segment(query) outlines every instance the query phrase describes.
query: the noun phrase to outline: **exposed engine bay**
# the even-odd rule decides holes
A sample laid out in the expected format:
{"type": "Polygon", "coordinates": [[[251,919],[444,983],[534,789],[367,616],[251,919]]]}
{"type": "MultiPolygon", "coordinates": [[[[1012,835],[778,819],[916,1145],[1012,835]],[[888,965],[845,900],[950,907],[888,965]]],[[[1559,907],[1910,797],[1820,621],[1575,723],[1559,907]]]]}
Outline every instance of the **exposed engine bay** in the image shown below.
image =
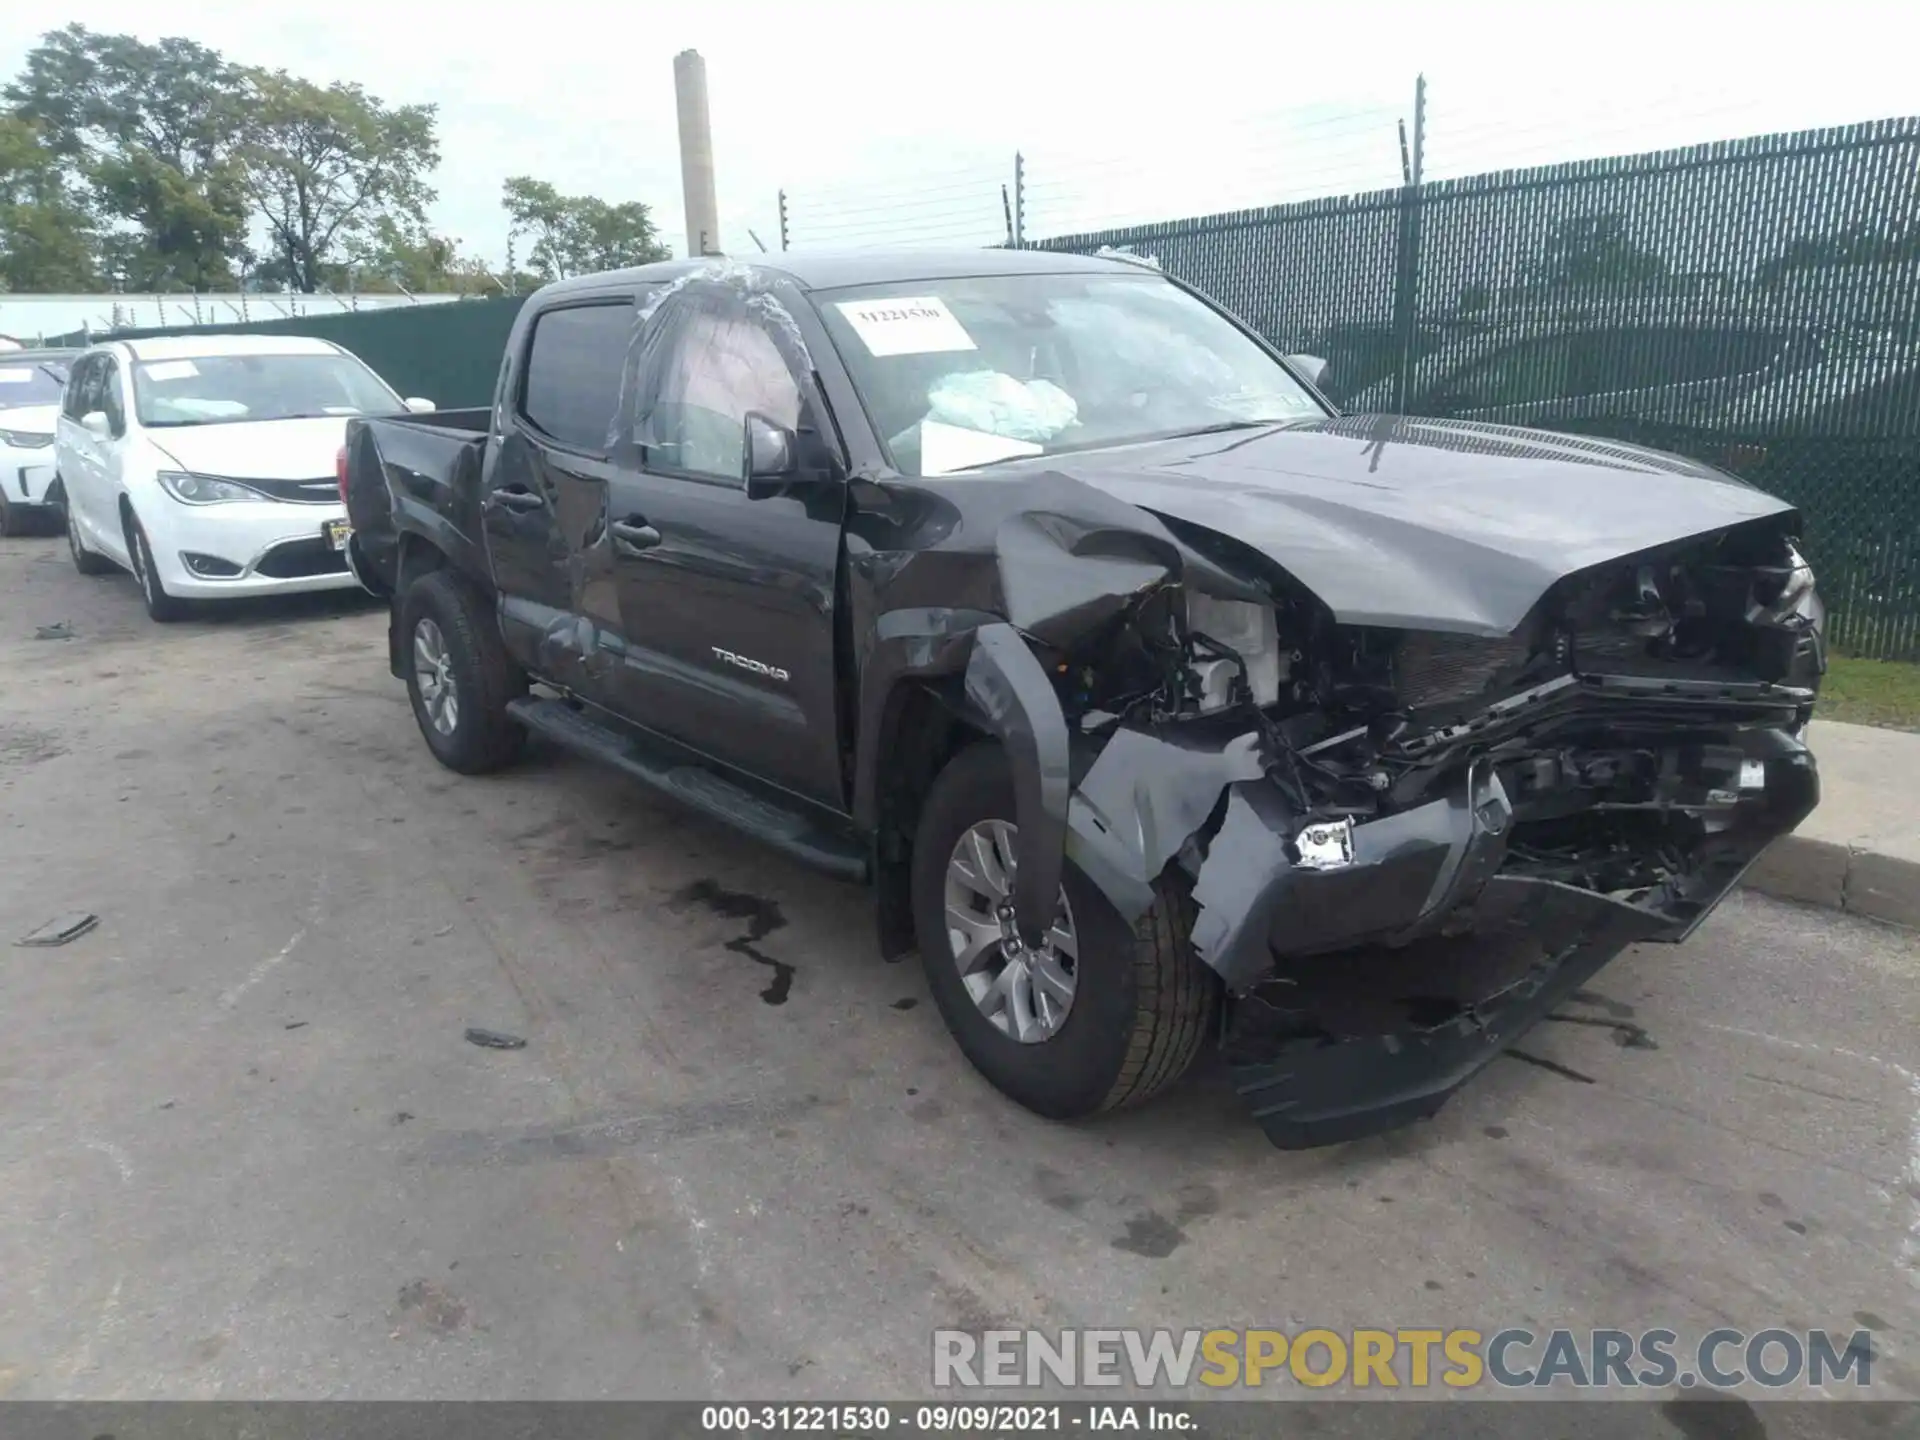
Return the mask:
{"type": "MultiPolygon", "coordinates": [[[[1782,524],[1764,520],[1585,571],[1551,585],[1513,635],[1482,636],[1338,625],[1314,599],[1269,572],[1273,604],[1214,597],[1173,582],[1147,588],[1111,622],[1067,649],[1050,667],[1078,760],[1065,849],[1127,912],[1146,905],[1146,886],[1169,861],[1186,870],[1199,911],[1193,944],[1267,1033],[1315,1042],[1487,1027],[1491,1002],[1516,1000],[1543,961],[1605,941],[1599,964],[1632,939],[1682,939],[1772,838],[1799,823],[1818,795],[1810,758],[1799,741],[1824,664],[1820,609],[1809,571],[1782,524]],[[1531,943],[1504,965],[1495,959],[1499,932],[1518,928],[1531,943]]],[[[1244,576],[1250,567],[1230,543],[1189,532],[1181,538],[1244,576]]]]}

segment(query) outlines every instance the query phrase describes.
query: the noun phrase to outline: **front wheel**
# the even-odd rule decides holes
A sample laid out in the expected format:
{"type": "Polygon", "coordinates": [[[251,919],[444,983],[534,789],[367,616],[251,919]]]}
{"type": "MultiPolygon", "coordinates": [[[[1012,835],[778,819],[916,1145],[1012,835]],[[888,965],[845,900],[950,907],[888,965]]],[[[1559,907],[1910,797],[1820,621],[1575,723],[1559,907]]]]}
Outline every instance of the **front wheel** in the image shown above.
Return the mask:
{"type": "Polygon", "coordinates": [[[982,743],[960,753],[937,778],[927,798],[915,840],[911,883],[915,928],[933,999],[964,1054],[997,1089],[1050,1119],[1070,1119],[1146,1101],[1184,1075],[1204,1043],[1219,1005],[1220,985],[1188,943],[1195,908],[1184,890],[1169,878],[1157,884],[1155,904],[1132,926],[1069,860],[1055,921],[1040,947],[1022,947],[1011,917],[1016,829],[1012,778],[1003,750],[982,743]]]}
{"type": "Polygon", "coordinates": [[[406,680],[417,723],[430,749],[442,764],[460,773],[478,774],[500,769],[518,756],[525,742],[525,731],[506,711],[510,701],[526,693],[527,678],[509,658],[492,613],[474,589],[446,570],[436,570],[410,584],[400,602],[406,680]]]}
{"type": "Polygon", "coordinates": [[[125,519],[125,538],[135,577],[140,586],[145,607],[151,619],[158,623],[171,623],[185,618],[189,611],[188,602],[168,593],[156,567],[152,550],[138,517],[129,510],[125,519]]]}

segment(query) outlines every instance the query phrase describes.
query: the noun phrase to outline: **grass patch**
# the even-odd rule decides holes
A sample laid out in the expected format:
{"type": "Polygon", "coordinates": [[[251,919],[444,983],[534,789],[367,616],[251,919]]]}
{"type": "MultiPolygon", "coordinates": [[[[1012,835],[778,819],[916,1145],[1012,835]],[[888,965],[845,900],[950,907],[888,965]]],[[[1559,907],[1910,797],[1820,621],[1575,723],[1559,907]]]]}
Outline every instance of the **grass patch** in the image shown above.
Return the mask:
{"type": "Polygon", "coordinates": [[[1833,655],[1829,657],[1829,668],[1822,682],[1816,713],[1820,718],[1920,732],[1920,665],[1833,655]]]}

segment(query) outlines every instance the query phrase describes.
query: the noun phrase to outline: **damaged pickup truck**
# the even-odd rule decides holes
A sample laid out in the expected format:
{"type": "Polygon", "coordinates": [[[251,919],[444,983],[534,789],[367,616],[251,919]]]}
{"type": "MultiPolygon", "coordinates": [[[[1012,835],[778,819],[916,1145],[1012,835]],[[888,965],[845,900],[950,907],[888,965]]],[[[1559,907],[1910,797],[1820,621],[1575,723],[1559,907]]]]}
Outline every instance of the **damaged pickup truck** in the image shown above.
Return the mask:
{"type": "Polygon", "coordinates": [[[874,885],[882,954],[920,953],[945,1024],[986,1079],[1037,1113],[1067,1119],[1148,1098],[1215,1044],[1268,1136],[1287,1148],[1347,1140],[1425,1115],[1630,943],[1686,938],[1763,848],[1815,806],[1817,771],[1802,737],[1825,665],[1820,607],[1792,508],[1702,464],[1603,441],[1481,425],[1335,413],[1312,388],[1313,363],[1284,357],[1185,286],[1133,260],[999,251],[675,263],[563,281],[535,294],[516,320],[491,410],[351,422],[341,461],[356,573],[393,603],[389,654],[433,754],[463,773],[507,765],[530,731],[598,759],[831,873],[874,885]]]}

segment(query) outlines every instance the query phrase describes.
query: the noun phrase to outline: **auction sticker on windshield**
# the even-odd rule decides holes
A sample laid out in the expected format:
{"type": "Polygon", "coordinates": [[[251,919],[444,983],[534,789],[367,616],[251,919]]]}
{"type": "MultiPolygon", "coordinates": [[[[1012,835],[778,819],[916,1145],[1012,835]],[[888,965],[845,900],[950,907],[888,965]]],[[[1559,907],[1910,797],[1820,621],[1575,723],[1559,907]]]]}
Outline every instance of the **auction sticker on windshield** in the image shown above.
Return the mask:
{"type": "Polygon", "coordinates": [[[141,374],[149,381],[160,382],[197,377],[199,373],[196,365],[190,360],[152,361],[141,366],[141,374]]]}
{"type": "Polygon", "coordinates": [[[838,302],[836,307],[845,317],[870,353],[876,357],[977,350],[975,342],[940,298],[928,297],[896,297],[867,301],[838,302]]]}

